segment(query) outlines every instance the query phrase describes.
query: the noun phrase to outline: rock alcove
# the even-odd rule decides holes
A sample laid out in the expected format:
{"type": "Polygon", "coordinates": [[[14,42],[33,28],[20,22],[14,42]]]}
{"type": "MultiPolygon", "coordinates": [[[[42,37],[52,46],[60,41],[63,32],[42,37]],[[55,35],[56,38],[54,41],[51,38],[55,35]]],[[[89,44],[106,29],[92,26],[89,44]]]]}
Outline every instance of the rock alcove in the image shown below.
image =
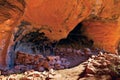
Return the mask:
{"type": "Polygon", "coordinates": [[[88,49],[91,48],[98,48],[102,49],[101,52],[107,51],[109,54],[109,52],[114,53],[118,53],[116,52],[117,46],[119,49],[120,35],[120,1],[118,0],[68,0],[59,0],[61,1],[55,0],[50,0],[52,1],[44,0],[0,0],[0,34],[1,32],[0,39],[0,66],[1,70],[5,70],[6,74],[7,73],[6,68],[12,68],[11,72],[9,73],[15,72],[15,70],[22,71],[30,69],[33,69],[30,67],[33,67],[38,70],[41,70],[53,68],[62,69],[70,67],[68,65],[72,67],[80,63],[80,59],[84,60],[84,59],[90,57],[92,52],[93,53],[95,54],[99,52],[99,49],[88,49]],[[26,65],[30,65],[27,68],[26,65]],[[24,70],[18,70],[22,68],[24,70]],[[76,27],[77,23],[79,25],[76,27]],[[83,48],[83,47],[87,47],[88,48],[83,48]],[[50,65],[48,64],[51,63],[50,65]]]}
{"type": "MultiPolygon", "coordinates": [[[[93,41],[88,39],[83,33],[82,28],[82,23],[79,23],[69,34],[67,38],[62,39],[59,41],[52,41],[47,37],[46,37],[44,33],[40,31],[40,30],[33,27],[32,29],[26,29],[33,26],[28,22],[22,20],[21,25],[18,26],[18,29],[14,35],[14,39],[15,43],[12,50],[14,49],[15,53],[9,52],[10,60],[12,62],[9,62],[9,67],[15,69],[16,71],[16,66],[22,66],[24,67],[22,71],[33,69],[40,71],[47,70],[52,69],[50,68],[57,69],[61,69],[70,68],[75,66],[79,64],[89,58],[92,54],[92,50],[88,49],[93,47],[93,41]]],[[[94,54],[97,54],[94,52],[93,50],[94,54]]]]}

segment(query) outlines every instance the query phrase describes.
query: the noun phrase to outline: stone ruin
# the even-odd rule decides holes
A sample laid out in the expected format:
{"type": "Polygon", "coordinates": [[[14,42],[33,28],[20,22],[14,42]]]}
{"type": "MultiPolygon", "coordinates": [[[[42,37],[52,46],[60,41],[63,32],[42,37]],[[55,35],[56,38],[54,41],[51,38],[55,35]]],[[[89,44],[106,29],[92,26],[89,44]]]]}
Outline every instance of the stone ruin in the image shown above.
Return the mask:
{"type": "Polygon", "coordinates": [[[32,69],[30,67],[26,67],[23,65],[30,65],[38,70],[43,71],[41,70],[54,68],[55,69],[61,69],[68,68],[71,63],[68,61],[75,58],[71,57],[66,59],[66,56],[71,55],[77,56],[78,60],[81,55],[87,55],[87,59],[91,54],[91,51],[88,49],[83,49],[83,51],[80,50],[80,48],[89,47],[97,47],[112,53],[117,53],[115,49],[119,48],[120,31],[120,1],[118,0],[89,0],[91,1],[85,0],[59,0],[61,1],[55,0],[50,1],[44,0],[0,0],[0,34],[1,32],[0,39],[0,64],[1,70],[5,70],[8,68],[17,68],[19,73],[19,67],[24,67],[23,70],[25,67],[25,71],[28,68],[32,69]],[[68,45],[70,47],[63,49],[57,50],[56,45],[59,45],[56,43],[62,44],[62,46],[68,45]],[[32,35],[31,39],[28,37],[32,35]],[[71,54],[67,54],[68,51],[71,54]],[[58,56],[54,54],[59,54],[59,56],[58,56]],[[39,61],[43,61],[40,64],[39,61]],[[71,44],[73,48],[71,49],[71,44]],[[66,55],[65,57],[62,55],[66,55]],[[53,62],[50,61],[53,60],[53,62]],[[21,66],[16,66],[19,65],[21,66]]]}

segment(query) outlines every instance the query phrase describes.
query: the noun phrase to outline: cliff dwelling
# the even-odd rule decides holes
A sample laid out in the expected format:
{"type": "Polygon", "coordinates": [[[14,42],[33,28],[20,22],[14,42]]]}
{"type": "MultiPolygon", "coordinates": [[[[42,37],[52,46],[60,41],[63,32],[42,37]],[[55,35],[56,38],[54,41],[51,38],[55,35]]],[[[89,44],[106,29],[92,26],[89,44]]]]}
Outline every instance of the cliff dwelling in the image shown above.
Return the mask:
{"type": "Polygon", "coordinates": [[[120,22],[120,0],[0,0],[0,76],[0,80],[89,80],[93,79],[94,80],[120,80],[120,22]]]}

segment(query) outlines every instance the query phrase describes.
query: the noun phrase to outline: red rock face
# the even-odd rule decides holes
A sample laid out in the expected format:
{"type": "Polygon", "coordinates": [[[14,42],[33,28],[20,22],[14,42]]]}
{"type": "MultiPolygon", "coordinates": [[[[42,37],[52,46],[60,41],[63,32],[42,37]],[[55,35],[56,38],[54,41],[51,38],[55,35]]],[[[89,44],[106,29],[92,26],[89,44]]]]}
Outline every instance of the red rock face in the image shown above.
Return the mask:
{"type": "Polygon", "coordinates": [[[119,42],[120,36],[120,25],[116,22],[111,22],[113,21],[108,22],[94,21],[87,21],[89,22],[84,22],[83,24],[85,32],[84,34],[90,38],[90,39],[94,40],[94,46],[99,47],[99,48],[107,50],[107,51],[115,53],[115,51],[117,48],[119,42]]]}
{"type": "Polygon", "coordinates": [[[14,31],[15,26],[17,25],[24,11],[25,6],[25,2],[22,0],[21,1],[17,0],[0,0],[0,66],[6,66],[6,62],[8,47],[12,44],[12,40],[11,37],[12,39],[12,34],[14,31]]]}
{"type": "Polygon", "coordinates": [[[120,12],[120,1],[118,0],[72,0],[50,0],[52,1],[46,0],[25,0],[26,2],[26,8],[25,13],[24,13],[25,4],[24,0],[0,0],[0,34],[1,32],[0,39],[0,57],[0,64],[5,65],[6,65],[6,56],[8,49],[9,46],[11,42],[10,43],[10,39],[12,36],[12,31],[13,33],[15,27],[18,23],[23,13],[25,14],[24,15],[23,19],[28,21],[32,23],[35,28],[38,28],[42,31],[40,32],[44,32],[46,36],[52,40],[60,40],[61,38],[65,38],[68,34],[78,23],[83,22],[85,23],[84,24],[86,27],[87,25],[85,34],[89,35],[87,36],[91,38],[92,38],[95,43],[95,45],[97,45],[111,52],[115,51],[115,49],[119,40],[119,36],[120,18],[119,20],[120,12]],[[89,22],[84,22],[87,20],[89,22]],[[99,31],[96,30],[100,29],[99,30],[99,31]]]}
{"type": "Polygon", "coordinates": [[[39,0],[41,1],[36,0],[32,1],[29,0],[25,3],[27,3],[24,19],[34,24],[36,28],[40,28],[46,35],[48,37],[52,40],[60,40],[61,38],[65,38],[68,34],[79,22],[83,21],[85,26],[87,26],[84,28],[87,28],[85,34],[87,34],[88,37],[92,38],[95,44],[93,45],[97,45],[97,47],[106,49],[107,50],[111,52],[114,52],[118,44],[119,38],[119,24],[118,20],[120,13],[120,1],[116,0],[93,0],[89,1],[83,0],[76,0],[78,1],[72,0],[59,0],[61,1],[54,0],[50,1],[46,0],[39,0]],[[86,20],[89,22],[84,22],[86,20]]]}
{"type": "Polygon", "coordinates": [[[120,8],[120,1],[110,0],[98,0],[101,2],[97,3],[96,3],[95,7],[92,9],[94,10],[91,15],[90,15],[88,20],[84,22],[83,23],[85,30],[85,32],[86,36],[87,36],[92,39],[93,39],[94,43],[94,46],[96,46],[103,49],[107,50],[107,51],[115,53],[116,48],[117,50],[118,43],[120,40],[120,17],[119,19],[120,13],[120,9],[117,8],[120,8]]]}
{"type": "Polygon", "coordinates": [[[24,15],[24,19],[34,24],[35,26],[36,27],[41,29],[46,35],[48,37],[52,40],[60,40],[61,38],[65,38],[68,34],[75,26],[89,15],[91,10],[91,5],[90,1],[86,0],[59,0],[61,1],[55,0],[50,0],[52,1],[44,0],[37,0],[31,1],[33,0],[29,0],[25,3],[27,3],[26,8],[25,14],[24,15]]]}

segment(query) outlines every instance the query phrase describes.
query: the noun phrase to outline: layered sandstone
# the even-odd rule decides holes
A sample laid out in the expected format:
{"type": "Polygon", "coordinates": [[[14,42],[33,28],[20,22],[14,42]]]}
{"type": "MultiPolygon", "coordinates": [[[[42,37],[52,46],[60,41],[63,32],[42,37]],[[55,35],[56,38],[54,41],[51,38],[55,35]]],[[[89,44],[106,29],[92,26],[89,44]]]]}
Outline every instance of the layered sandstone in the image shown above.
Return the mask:
{"type": "Polygon", "coordinates": [[[33,0],[27,0],[26,3],[26,10],[24,15],[24,19],[34,24],[35,26],[36,27],[41,29],[41,31],[43,31],[46,35],[48,37],[52,40],[60,40],[62,38],[66,38],[69,32],[80,22],[84,19],[90,14],[92,5],[91,2],[93,1],[83,0],[58,0],[60,1],[56,0],[50,0],[52,1],[44,0],[37,0],[31,1],[33,0]]]}
{"type": "Polygon", "coordinates": [[[12,39],[12,34],[14,31],[15,26],[18,24],[19,20],[23,14],[24,12],[25,4],[24,0],[0,0],[0,67],[1,65],[4,66],[6,65],[7,52],[9,52],[8,49],[9,45],[12,44],[13,39],[12,41],[11,37],[12,39]]]}
{"type": "Polygon", "coordinates": [[[117,47],[119,40],[119,21],[120,9],[119,11],[120,5],[120,1],[116,0],[91,0],[91,3],[90,1],[80,0],[76,0],[78,1],[73,0],[67,1],[68,0],[61,1],[53,0],[49,2],[50,1],[44,0],[44,1],[42,0],[38,2],[38,0],[33,0],[35,1],[27,1],[26,11],[25,12],[24,19],[32,23],[43,31],[46,35],[48,37],[52,40],[60,40],[61,38],[65,38],[72,29],[79,23],[83,20],[88,20],[82,23],[87,27],[87,31],[84,33],[91,39],[93,39],[95,47],[96,46],[102,48],[111,52],[115,52],[115,50],[117,47]]]}
{"type": "Polygon", "coordinates": [[[83,23],[84,29],[85,32],[83,33],[91,39],[94,40],[94,45],[95,47],[99,47],[100,48],[108,51],[109,52],[115,53],[115,51],[117,48],[120,38],[120,24],[119,26],[118,22],[114,21],[116,22],[110,21],[106,22],[102,21],[87,21],[83,23]]]}
{"type": "Polygon", "coordinates": [[[41,32],[44,32],[47,37],[52,40],[59,40],[62,38],[68,37],[67,36],[68,34],[78,23],[83,22],[83,27],[86,26],[85,34],[94,41],[94,45],[100,46],[100,47],[105,49],[111,52],[114,52],[118,44],[119,40],[119,36],[120,18],[119,20],[120,12],[120,1],[118,0],[68,0],[50,0],[52,1],[46,0],[0,0],[0,34],[1,32],[0,39],[0,57],[0,64],[5,65],[6,65],[6,57],[9,45],[11,44],[10,40],[12,41],[11,36],[12,38],[12,33],[17,25],[23,13],[24,13],[23,19],[31,23],[36,28],[40,29],[41,32]],[[26,3],[26,10],[24,11],[25,5],[25,1],[26,3]]]}

